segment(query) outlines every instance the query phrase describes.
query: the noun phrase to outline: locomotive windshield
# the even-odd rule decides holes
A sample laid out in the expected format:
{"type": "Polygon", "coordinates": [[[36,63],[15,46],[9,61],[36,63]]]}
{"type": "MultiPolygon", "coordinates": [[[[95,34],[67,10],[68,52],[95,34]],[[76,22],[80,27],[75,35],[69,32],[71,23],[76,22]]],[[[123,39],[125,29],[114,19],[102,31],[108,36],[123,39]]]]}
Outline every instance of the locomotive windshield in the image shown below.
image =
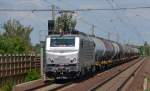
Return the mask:
{"type": "Polygon", "coordinates": [[[57,36],[52,36],[51,39],[50,46],[53,47],[74,47],[75,45],[75,37],[69,36],[65,36],[61,37],[57,36]]]}

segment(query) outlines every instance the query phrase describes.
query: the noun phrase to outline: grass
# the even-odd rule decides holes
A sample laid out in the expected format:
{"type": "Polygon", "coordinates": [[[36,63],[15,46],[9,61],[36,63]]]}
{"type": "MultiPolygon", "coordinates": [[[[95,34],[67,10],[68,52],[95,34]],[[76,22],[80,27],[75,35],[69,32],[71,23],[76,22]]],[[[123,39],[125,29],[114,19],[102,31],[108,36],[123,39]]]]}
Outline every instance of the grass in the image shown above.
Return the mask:
{"type": "Polygon", "coordinates": [[[37,71],[32,69],[33,70],[28,71],[26,76],[25,79],[27,81],[31,81],[39,79],[41,76],[40,77],[40,72],[37,71]]]}
{"type": "Polygon", "coordinates": [[[150,78],[147,78],[147,80],[150,84],[150,78]]]}
{"type": "Polygon", "coordinates": [[[150,91],[150,89],[146,89],[148,90],[144,90],[146,91],[150,91]]]}
{"type": "MultiPolygon", "coordinates": [[[[148,84],[150,84],[150,77],[148,77],[147,80],[148,84]]],[[[150,91],[150,88],[146,89],[148,90],[144,90],[146,91],[150,91]]]]}
{"type": "Polygon", "coordinates": [[[8,80],[0,87],[0,91],[12,91],[14,85],[13,81],[9,80],[8,80]]]}

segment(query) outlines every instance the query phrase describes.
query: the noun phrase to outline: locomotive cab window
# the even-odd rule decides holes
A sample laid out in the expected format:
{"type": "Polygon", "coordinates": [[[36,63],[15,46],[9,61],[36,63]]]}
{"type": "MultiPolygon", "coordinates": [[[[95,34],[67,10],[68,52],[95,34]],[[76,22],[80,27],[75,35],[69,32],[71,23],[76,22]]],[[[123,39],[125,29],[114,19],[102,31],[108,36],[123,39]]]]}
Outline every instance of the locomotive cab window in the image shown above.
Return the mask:
{"type": "Polygon", "coordinates": [[[75,45],[75,37],[69,36],[65,36],[61,37],[57,36],[52,36],[50,42],[50,46],[53,47],[74,47],[75,45]]]}

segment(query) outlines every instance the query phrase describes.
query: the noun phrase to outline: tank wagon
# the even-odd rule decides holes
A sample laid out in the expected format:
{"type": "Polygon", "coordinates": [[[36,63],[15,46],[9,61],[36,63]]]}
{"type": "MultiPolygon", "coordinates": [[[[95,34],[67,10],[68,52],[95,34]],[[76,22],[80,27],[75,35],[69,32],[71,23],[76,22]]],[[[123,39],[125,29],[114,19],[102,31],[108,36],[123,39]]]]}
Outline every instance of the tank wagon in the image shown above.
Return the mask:
{"type": "Polygon", "coordinates": [[[51,77],[51,76],[58,79],[61,78],[67,78],[78,77],[84,75],[89,72],[93,72],[97,71],[101,69],[105,69],[107,67],[122,63],[123,63],[130,60],[130,59],[137,58],[139,55],[139,50],[135,47],[134,47],[127,45],[123,45],[113,41],[98,37],[90,35],[88,35],[84,33],[76,31],[67,33],[60,34],[56,33],[52,33],[46,38],[45,57],[45,62],[44,66],[45,70],[44,71],[46,75],[46,77],[51,77]]]}

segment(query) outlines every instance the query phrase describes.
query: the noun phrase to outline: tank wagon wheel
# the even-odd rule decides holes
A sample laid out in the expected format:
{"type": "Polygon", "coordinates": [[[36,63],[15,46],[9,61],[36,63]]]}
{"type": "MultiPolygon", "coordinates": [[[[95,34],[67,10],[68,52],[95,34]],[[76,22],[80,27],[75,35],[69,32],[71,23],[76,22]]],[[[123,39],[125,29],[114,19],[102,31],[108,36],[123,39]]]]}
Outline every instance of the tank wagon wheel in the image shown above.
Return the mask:
{"type": "Polygon", "coordinates": [[[91,66],[91,67],[88,71],[89,76],[93,76],[93,75],[96,71],[95,70],[95,66],[91,66]]]}
{"type": "Polygon", "coordinates": [[[75,77],[76,79],[80,79],[84,78],[85,74],[84,70],[82,69],[81,71],[77,73],[75,77]]]}
{"type": "Polygon", "coordinates": [[[78,72],[75,77],[75,80],[78,80],[82,78],[83,77],[85,76],[81,73],[83,72],[78,72]]]}
{"type": "Polygon", "coordinates": [[[96,70],[95,66],[92,66],[92,72],[93,74],[97,71],[96,70]]]}

